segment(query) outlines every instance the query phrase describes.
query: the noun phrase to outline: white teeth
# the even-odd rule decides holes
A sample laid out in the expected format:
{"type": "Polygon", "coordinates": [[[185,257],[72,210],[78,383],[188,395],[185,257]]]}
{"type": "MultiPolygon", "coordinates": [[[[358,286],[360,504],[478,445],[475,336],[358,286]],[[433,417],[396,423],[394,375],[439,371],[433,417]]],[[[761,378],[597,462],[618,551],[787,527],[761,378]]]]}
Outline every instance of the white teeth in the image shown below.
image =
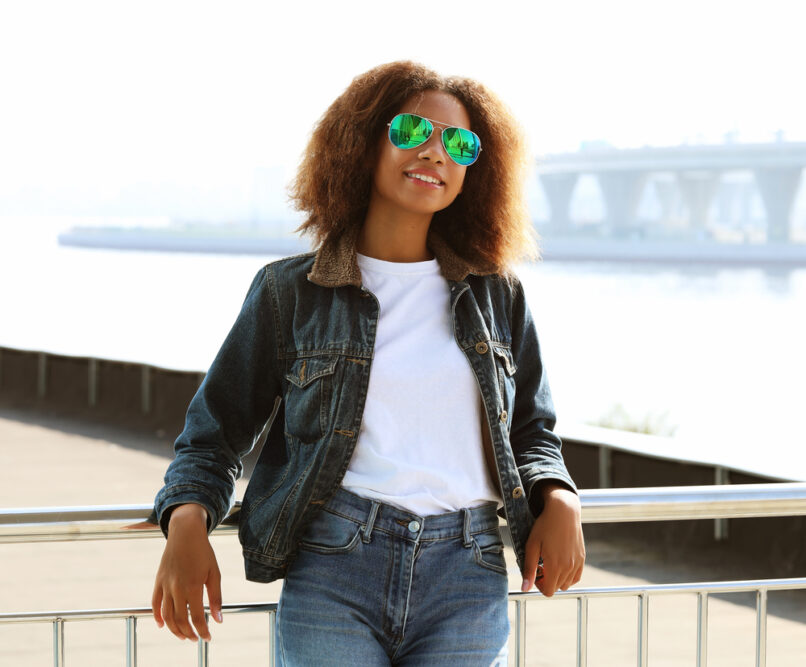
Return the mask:
{"type": "Polygon", "coordinates": [[[440,180],[433,177],[418,173],[408,173],[407,176],[413,178],[426,182],[439,185],[441,182],[440,180]]]}

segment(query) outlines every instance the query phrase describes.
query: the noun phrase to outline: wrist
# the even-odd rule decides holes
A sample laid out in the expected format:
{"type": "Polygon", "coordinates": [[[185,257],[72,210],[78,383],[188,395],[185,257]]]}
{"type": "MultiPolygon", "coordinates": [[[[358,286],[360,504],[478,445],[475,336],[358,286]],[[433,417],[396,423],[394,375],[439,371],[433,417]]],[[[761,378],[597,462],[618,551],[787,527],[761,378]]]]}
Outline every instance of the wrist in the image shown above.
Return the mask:
{"type": "Polygon", "coordinates": [[[169,529],[178,525],[187,526],[199,525],[204,527],[206,533],[208,515],[206,510],[203,506],[196,503],[187,503],[174,507],[171,511],[168,526],[169,529]]]}
{"type": "Polygon", "coordinates": [[[567,485],[562,482],[554,480],[545,480],[540,483],[539,489],[544,502],[548,501],[550,497],[560,495],[568,494],[576,496],[576,493],[567,485]]]}

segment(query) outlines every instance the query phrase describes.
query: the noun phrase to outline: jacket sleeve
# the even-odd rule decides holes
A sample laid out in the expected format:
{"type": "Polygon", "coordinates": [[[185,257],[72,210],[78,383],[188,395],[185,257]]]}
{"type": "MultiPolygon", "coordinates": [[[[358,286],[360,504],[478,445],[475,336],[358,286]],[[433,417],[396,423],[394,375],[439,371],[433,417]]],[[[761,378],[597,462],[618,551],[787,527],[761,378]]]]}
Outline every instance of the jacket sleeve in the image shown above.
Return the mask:
{"type": "Polygon", "coordinates": [[[175,458],[167,469],[163,487],[156,496],[155,513],[166,536],[171,509],[181,504],[191,502],[204,506],[208,514],[208,532],[226,517],[234,501],[234,482],[244,472],[241,460],[253,448],[272,413],[276,397],[280,394],[275,323],[269,267],[265,267],[254,278],[239,314],[196,394],[190,402],[183,430],[175,442],[175,458]]]}
{"type": "Polygon", "coordinates": [[[545,368],[542,361],[536,329],[520,283],[516,282],[513,288],[512,317],[512,352],[515,365],[515,398],[510,435],[510,440],[520,476],[534,516],[540,515],[543,505],[541,482],[546,481],[560,482],[576,493],[576,487],[567,470],[561,454],[561,440],[554,432],[556,417],[545,368]]]}

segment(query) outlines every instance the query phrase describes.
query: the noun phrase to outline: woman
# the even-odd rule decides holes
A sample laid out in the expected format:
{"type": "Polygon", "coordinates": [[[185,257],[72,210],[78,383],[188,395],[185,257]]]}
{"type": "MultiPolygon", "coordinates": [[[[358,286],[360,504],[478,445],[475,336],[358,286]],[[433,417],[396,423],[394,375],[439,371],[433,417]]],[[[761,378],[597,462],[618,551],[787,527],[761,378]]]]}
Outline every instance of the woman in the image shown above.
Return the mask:
{"type": "Polygon", "coordinates": [[[504,106],[482,86],[468,79],[444,78],[416,63],[399,62],[380,66],[356,78],[317,124],[292,189],[293,202],[309,216],[301,229],[315,236],[318,251],[268,264],[254,279],[238,318],[192,402],[155,508],[167,540],[152,599],[155,620],[182,638],[210,637],[203,613],[203,589],[206,585],[212,617],[221,622],[220,576],[207,534],[228,512],[242,460],[268,425],[266,441],[245,495],[238,523],[248,579],[266,582],[285,577],[277,618],[278,656],[282,664],[490,664],[506,658],[507,580],[496,511],[506,517],[526,591],[535,584],[547,596],[579,581],[584,561],[579,500],[562,460],[550,395],[532,319],[511,265],[534,249],[521,192],[525,159],[522,137],[504,106]]]}

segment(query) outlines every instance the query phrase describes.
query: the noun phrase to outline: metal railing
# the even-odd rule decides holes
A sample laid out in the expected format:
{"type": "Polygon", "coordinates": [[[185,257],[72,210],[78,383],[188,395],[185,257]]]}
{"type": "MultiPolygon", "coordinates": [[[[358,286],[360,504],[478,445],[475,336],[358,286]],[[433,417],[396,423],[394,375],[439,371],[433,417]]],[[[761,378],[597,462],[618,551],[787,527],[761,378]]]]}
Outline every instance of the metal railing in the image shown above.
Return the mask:
{"type": "MultiPolygon", "coordinates": [[[[790,516],[806,516],[806,482],[749,485],[584,490],[580,492],[584,523],[790,516]]],[[[709,595],[725,593],[755,592],[756,598],[755,665],[765,667],[767,650],[767,596],[769,591],[806,589],[806,578],[573,589],[558,593],[551,599],[576,599],[577,605],[576,665],[587,666],[588,644],[588,601],[594,598],[631,596],[638,601],[637,665],[644,667],[648,664],[649,605],[651,597],[679,594],[697,594],[697,666],[705,667],[707,662],[708,608],[709,595]]],[[[0,510],[0,543],[137,538],[161,536],[158,527],[143,522],[152,509],[150,505],[17,509],[0,510]]],[[[15,613],[0,613],[0,624],[46,622],[53,624],[53,664],[57,667],[65,666],[64,622],[77,620],[122,619],[126,624],[126,667],[137,667],[137,619],[151,615],[150,608],[124,609],[15,613]]],[[[548,599],[535,592],[527,593],[511,592],[508,599],[515,604],[515,664],[526,665],[526,642],[525,623],[527,602],[548,599]]],[[[224,613],[268,613],[270,646],[274,645],[274,618],[277,603],[224,605],[224,613]]],[[[237,504],[224,524],[216,529],[216,533],[235,533],[238,509],[237,504]]],[[[198,666],[205,667],[209,664],[208,644],[199,641],[198,666]]],[[[274,664],[273,647],[270,653],[270,664],[274,664]]]]}

